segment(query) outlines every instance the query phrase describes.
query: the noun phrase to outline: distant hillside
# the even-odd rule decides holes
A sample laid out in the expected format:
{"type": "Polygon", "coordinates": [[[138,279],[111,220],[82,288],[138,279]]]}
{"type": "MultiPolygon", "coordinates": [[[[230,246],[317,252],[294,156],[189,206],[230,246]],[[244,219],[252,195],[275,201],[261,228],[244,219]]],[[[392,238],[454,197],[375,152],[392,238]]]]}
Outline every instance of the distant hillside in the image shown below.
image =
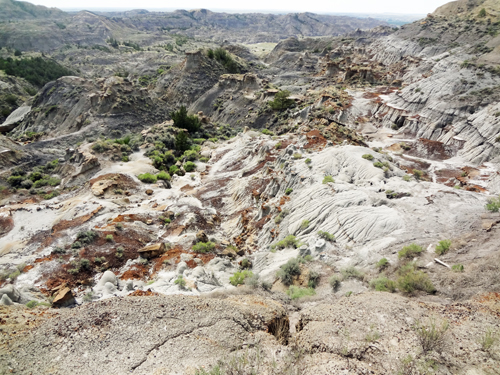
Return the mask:
{"type": "Polygon", "coordinates": [[[498,18],[500,15],[500,0],[458,0],[446,4],[438,8],[434,13],[434,15],[441,16],[471,16],[477,18],[498,18]]]}
{"type": "Polygon", "coordinates": [[[58,18],[64,16],[66,13],[56,8],[48,8],[44,6],[40,6],[32,4],[28,2],[11,0],[0,0],[0,21],[4,21],[20,19],[29,19],[52,18],[58,18]]]}

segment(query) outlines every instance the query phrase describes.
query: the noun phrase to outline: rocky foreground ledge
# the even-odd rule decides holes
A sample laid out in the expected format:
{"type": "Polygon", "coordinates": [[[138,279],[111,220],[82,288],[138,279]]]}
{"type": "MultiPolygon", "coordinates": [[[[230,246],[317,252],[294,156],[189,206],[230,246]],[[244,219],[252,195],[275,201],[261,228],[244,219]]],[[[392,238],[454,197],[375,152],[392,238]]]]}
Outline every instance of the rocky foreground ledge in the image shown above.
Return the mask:
{"type": "Polygon", "coordinates": [[[461,303],[447,304],[420,301],[389,293],[368,292],[332,301],[307,301],[308,306],[298,313],[282,293],[245,294],[249,291],[241,287],[237,294],[221,294],[202,297],[177,295],[165,296],[144,292],[83,305],[72,309],[48,310],[41,308],[30,310],[20,307],[0,307],[1,338],[0,345],[0,373],[33,374],[214,374],[397,374],[435,373],[444,374],[495,374],[500,362],[494,347],[487,348],[484,341],[488,327],[498,327],[500,310],[495,296],[461,303]],[[437,339],[426,340],[425,330],[433,327],[437,339]]]}

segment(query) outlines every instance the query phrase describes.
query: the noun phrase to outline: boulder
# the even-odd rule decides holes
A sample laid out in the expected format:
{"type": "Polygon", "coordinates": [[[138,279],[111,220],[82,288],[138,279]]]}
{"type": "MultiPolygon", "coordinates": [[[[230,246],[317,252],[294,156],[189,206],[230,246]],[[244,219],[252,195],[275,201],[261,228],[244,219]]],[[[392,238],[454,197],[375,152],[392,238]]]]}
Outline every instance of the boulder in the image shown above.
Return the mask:
{"type": "Polygon", "coordinates": [[[145,193],[149,196],[153,195],[153,190],[151,189],[147,189],[145,193]]]}
{"type": "Polygon", "coordinates": [[[76,303],[75,299],[71,290],[67,287],[65,287],[65,288],[59,291],[55,297],[52,303],[53,308],[54,307],[65,307],[76,303]]]}
{"type": "Polygon", "coordinates": [[[1,297],[0,301],[0,305],[4,305],[6,306],[13,305],[13,301],[11,300],[7,294],[5,294],[1,297]]]}
{"type": "Polygon", "coordinates": [[[148,258],[152,258],[157,257],[165,253],[166,249],[165,244],[163,243],[159,243],[151,245],[150,245],[138,250],[138,252],[141,257],[148,258]]]}
{"type": "Polygon", "coordinates": [[[226,256],[233,259],[237,257],[237,255],[236,251],[232,248],[227,247],[227,248],[223,250],[219,255],[226,256]]]}
{"type": "Polygon", "coordinates": [[[10,299],[10,300],[14,302],[18,302],[20,300],[21,296],[20,292],[11,284],[8,285],[4,287],[5,288],[0,289],[0,296],[7,295],[10,299]]]}
{"type": "Polygon", "coordinates": [[[117,285],[117,280],[116,276],[113,272],[108,270],[107,272],[106,270],[97,284],[95,288],[96,291],[101,291],[106,283],[110,281],[113,285],[117,285]]]}
{"type": "Polygon", "coordinates": [[[204,231],[202,230],[201,230],[196,234],[196,238],[197,242],[207,242],[209,241],[208,237],[204,231]]]}

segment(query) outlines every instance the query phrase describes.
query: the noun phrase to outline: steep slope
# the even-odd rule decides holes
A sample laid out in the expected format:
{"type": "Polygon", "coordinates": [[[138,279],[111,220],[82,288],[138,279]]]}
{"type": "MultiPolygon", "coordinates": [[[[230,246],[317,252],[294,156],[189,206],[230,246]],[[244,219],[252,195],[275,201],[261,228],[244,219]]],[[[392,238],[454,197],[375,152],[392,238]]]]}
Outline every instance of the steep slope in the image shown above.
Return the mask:
{"type": "Polygon", "coordinates": [[[55,19],[63,17],[67,14],[66,13],[56,8],[48,8],[44,6],[36,5],[24,1],[8,0],[0,0],[0,7],[3,11],[0,14],[0,21],[28,20],[29,19],[55,19]]]}

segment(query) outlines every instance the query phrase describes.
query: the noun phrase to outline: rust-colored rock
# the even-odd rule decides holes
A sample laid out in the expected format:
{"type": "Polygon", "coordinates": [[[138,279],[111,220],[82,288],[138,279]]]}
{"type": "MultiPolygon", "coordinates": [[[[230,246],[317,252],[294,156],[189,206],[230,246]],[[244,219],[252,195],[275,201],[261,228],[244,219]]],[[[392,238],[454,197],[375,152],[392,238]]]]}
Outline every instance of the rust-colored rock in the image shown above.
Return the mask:
{"type": "Polygon", "coordinates": [[[147,246],[139,250],[138,251],[138,252],[142,257],[147,258],[152,258],[157,257],[165,253],[166,249],[165,244],[163,243],[158,243],[153,245],[147,246]]]}
{"type": "Polygon", "coordinates": [[[65,287],[58,292],[53,301],[52,304],[53,307],[63,307],[68,306],[75,303],[76,302],[73,295],[72,291],[67,287],[65,287]]]}

